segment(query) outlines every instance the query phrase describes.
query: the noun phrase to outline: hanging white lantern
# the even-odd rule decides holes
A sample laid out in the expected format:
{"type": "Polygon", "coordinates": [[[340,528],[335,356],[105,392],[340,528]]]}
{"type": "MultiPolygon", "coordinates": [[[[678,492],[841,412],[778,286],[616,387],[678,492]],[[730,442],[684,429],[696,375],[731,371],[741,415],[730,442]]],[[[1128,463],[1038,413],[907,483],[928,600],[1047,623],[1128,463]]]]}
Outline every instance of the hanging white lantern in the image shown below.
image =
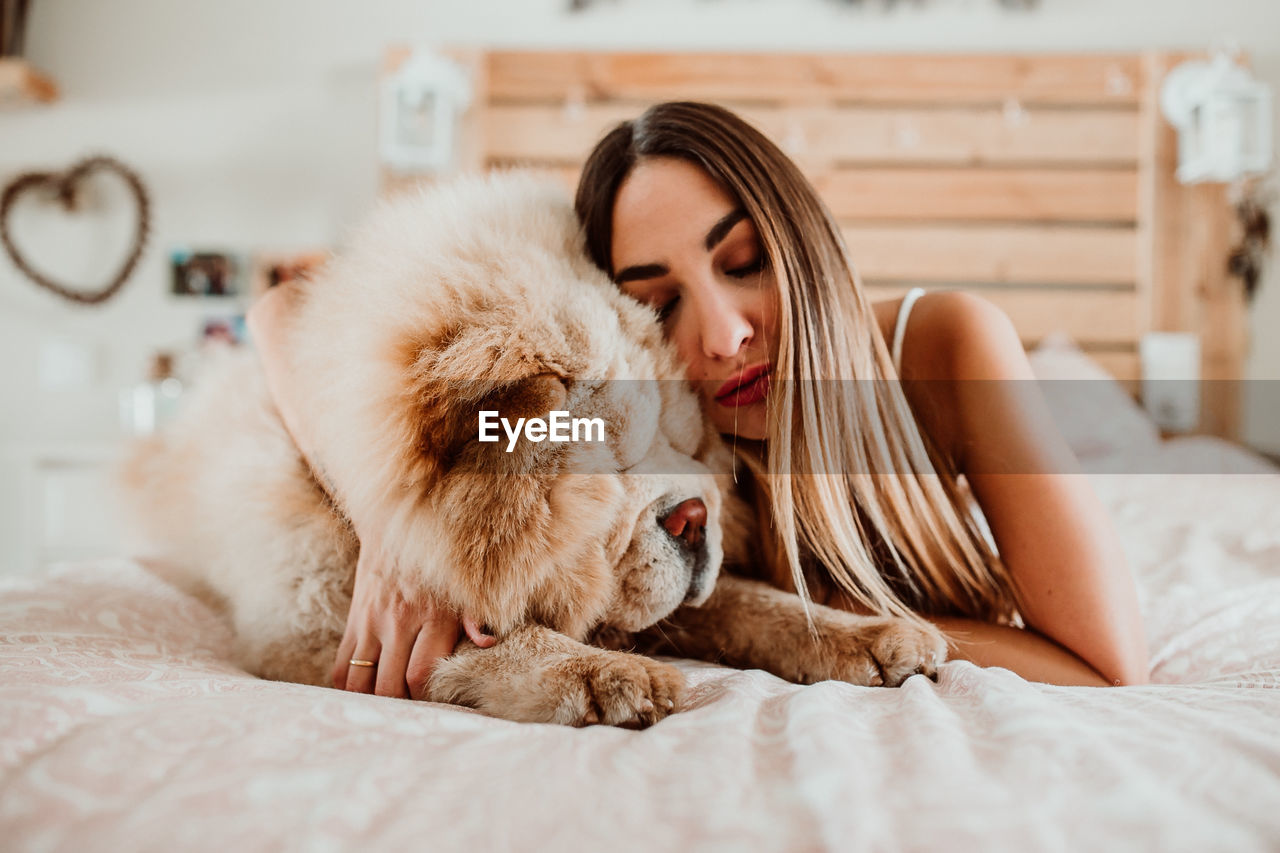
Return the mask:
{"type": "Polygon", "coordinates": [[[392,170],[410,173],[427,173],[449,170],[454,162],[458,120],[472,102],[472,88],[469,73],[456,62],[429,51],[415,51],[403,65],[383,82],[380,100],[381,124],[379,148],[382,161],[392,170]]]}
{"type": "Polygon", "coordinates": [[[1160,101],[1163,114],[1179,132],[1177,179],[1185,184],[1207,181],[1230,182],[1268,169],[1272,158],[1271,90],[1222,52],[1209,61],[1197,60],[1185,62],[1169,72],[1162,85],[1160,101]]]}

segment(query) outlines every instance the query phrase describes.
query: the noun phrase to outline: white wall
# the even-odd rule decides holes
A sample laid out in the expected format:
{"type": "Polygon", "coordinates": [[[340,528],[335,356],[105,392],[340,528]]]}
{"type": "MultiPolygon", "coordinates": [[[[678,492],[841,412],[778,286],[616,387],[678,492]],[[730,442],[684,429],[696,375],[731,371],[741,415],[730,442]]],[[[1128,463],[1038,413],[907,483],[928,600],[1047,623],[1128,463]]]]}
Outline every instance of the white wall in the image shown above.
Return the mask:
{"type": "MultiPolygon", "coordinates": [[[[59,168],[88,153],[108,152],[137,167],[150,186],[155,217],[148,254],[123,293],[102,308],[70,306],[28,284],[4,257],[0,266],[0,449],[37,441],[105,438],[115,433],[115,388],[137,380],[150,349],[192,342],[200,316],[216,310],[167,297],[167,251],[178,245],[244,250],[329,245],[373,199],[376,184],[374,84],[382,50],[396,42],[545,47],[886,51],[1095,50],[1208,47],[1213,40],[1233,40],[1251,54],[1256,71],[1280,91],[1280,3],[1265,0],[1044,0],[1035,14],[1004,12],[987,0],[935,0],[935,9],[848,9],[833,0],[601,0],[594,10],[571,16],[565,0],[383,0],[367,3],[308,0],[111,0],[34,0],[28,40],[28,59],[57,78],[64,95],[54,106],[0,111],[0,178],[35,168],[59,168]],[[52,337],[78,341],[100,357],[99,380],[86,392],[41,391],[37,378],[42,342],[52,337]]],[[[107,255],[111,240],[39,215],[22,218],[24,241],[48,268],[79,282],[97,282],[116,261],[107,255]]],[[[1265,334],[1280,323],[1280,267],[1272,264],[1254,307],[1250,378],[1280,379],[1280,340],[1265,334]]],[[[0,467],[0,544],[16,536],[12,468],[0,467]]],[[[1249,411],[1248,441],[1280,451],[1280,428],[1249,411]]]]}

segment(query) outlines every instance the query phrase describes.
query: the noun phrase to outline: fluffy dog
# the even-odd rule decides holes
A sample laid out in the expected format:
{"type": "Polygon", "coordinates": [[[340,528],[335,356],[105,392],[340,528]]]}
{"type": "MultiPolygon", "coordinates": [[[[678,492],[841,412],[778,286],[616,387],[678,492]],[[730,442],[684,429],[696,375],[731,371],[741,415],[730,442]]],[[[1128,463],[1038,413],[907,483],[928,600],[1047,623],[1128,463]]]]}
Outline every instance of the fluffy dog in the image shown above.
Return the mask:
{"type": "Polygon", "coordinates": [[[425,699],[466,705],[513,720],[646,726],[678,707],[684,682],[677,668],[621,649],[661,619],[665,651],[767,670],[796,682],[836,678],[859,684],[896,684],[915,671],[930,674],[945,651],[940,635],[897,620],[865,617],[814,606],[816,641],[797,596],[728,574],[715,583],[722,564],[746,566],[753,546],[748,513],[730,485],[728,451],[706,421],[651,311],[620,293],[586,257],[572,209],[560,189],[524,174],[455,180],[384,205],[316,279],[302,287],[285,337],[300,415],[312,434],[324,487],[297,451],[272,404],[254,355],[234,354],[207,371],[179,416],[163,432],[140,443],[125,467],[125,485],[140,532],[171,578],[227,612],[234,626],[238,663],[262,677],[324,685],[349,609],[358,547],[346,508],[360,506],[386,522],[382,546],[406,588],[423,590],[487,625],[500,641],[486,650],[465,641],[435,669],[425,699]],[[604,441],[555,442],[521,437],[479,441],[483,412],[494,412],[511,423],[560,411],[604,423],[604,441]]]}

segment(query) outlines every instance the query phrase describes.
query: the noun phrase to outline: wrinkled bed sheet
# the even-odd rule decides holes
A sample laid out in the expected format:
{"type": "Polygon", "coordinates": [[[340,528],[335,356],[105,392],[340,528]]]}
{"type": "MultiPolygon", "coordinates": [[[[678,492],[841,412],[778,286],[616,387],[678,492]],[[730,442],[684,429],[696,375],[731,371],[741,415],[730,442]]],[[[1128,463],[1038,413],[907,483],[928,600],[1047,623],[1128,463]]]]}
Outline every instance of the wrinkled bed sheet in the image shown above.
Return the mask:
{"type": "Polygon", "coordinates": [[[601,850],[1037,849],[1280,850],[1280,470],[1215,439],[1167,441],[1160,453],[1212,459],[1214,474],[1132,475],[1096,468],[1088,475],[1116,520],[1140,586],[1151,646],[1153,686],[1115,689],[1061,688],[1028,683],[1007,671],[949,662],[936,683],[916,676],[899,689],[859,688],[835,682],[800,688],[764,674],[681,661],[692,684],[691,708],[644,732],[512,724],[460,709],[256,680],[227,662],[228,630],[212,613],[127,560],[61,566],[39,579],[6,581],[0,589],[0,848],[7,850],[278,850],[282,849],[601,850]]]}

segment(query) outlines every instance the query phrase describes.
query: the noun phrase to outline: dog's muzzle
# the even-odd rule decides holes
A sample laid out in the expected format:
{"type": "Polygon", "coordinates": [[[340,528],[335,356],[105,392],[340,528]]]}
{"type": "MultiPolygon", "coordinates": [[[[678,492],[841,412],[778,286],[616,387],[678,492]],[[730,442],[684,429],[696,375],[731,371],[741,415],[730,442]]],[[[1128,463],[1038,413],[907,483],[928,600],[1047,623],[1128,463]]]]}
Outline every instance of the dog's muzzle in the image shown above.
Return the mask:
{"type": "Polygon", "coordinates": [[[702,596],[710,579],[711,573],[708,567],[708,550],[705,535],[708,515],[705,503],[699,498],[689,498],[679,503],[664,517],[659,520],[666,532],[676,541],[691,563],[690,586],[684,598],[685,602],[696,600],[702,596]]]}

